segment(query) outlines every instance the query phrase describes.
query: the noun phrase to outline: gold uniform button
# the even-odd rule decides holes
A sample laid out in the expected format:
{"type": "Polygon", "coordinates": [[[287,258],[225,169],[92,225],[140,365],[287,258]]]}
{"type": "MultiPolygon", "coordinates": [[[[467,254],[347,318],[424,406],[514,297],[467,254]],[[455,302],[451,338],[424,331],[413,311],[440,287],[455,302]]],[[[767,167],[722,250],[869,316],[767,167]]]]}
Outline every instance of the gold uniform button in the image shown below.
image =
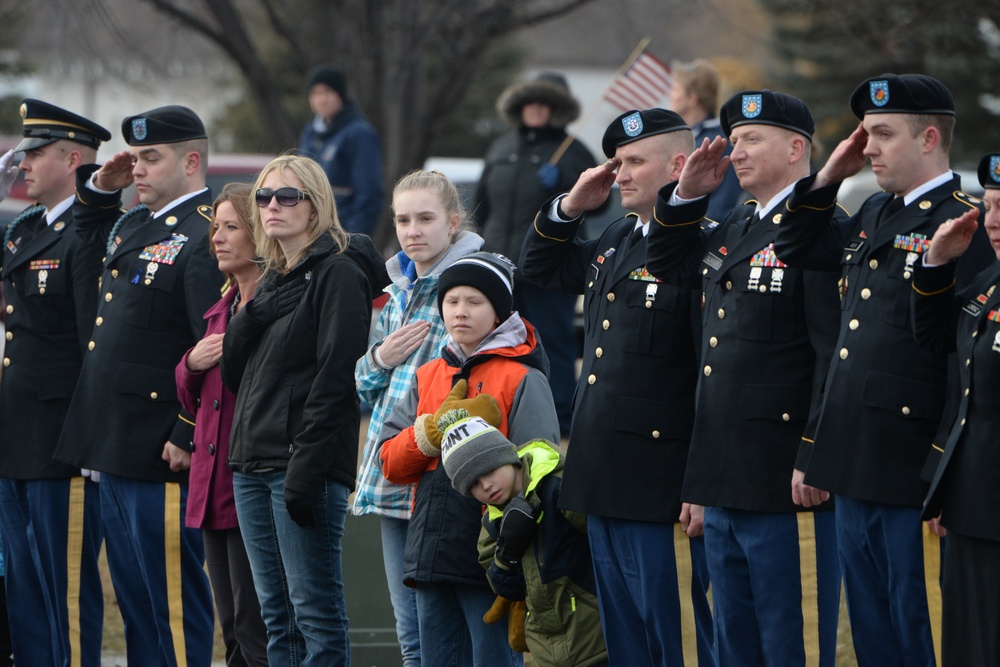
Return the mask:
{"type": "Polygon", "coordinates": [[[909,271],[904,271],[903,274],[904,279],[910,279],[911,275],[911,272],[909,271]]]}
{"type": "Polygon", "coordinates": [[[853,255],[850,253],[849,253],[845,256],[845,260],[849,261],[850,260],[852,259],[853,255]]]}
{"type": "Polygon", "coordinates": [[[102,316],[98,316],[96,319],[96,326],[100,326],[103,324],[103,320],[104,321],[102,316]]]}
{"type": "Polygon", "coordinates": [[[869,299],[871,296],[871,290],[868,288],[863,288],[861,291],[861,298],[865,300],[869,299]]]}
{"type": "Polygon", "coordinates": [[[977,336],[978,332],[977,330],[973,330],[971,335],[974,339],[977,336]]]}
{"type": "Polygon", "coordinates": [[[970,394],[970,389],[968,388],[967,387],[964,391],[964,395],[967,396],[970,394]]]}
{"type": "Polygon", "coordinates": [[[4,368],[5,367],[9,367],[11,362],[10,363],[10,359],[7,357],[5,357],[3,361],[4,368]]]}
{"type": "Polygon", "coordinates": [[[971,365],[971,358],[967,358],[965,364],[967,367],[971,365]]]}
{"type": "Polygon", "coordinates": [[[652,438],[657,439],[660,437],[660,431],[656,430],[653,430],[651,434],[652,438]]]}
{"type": "Polygon", "coordinates": [[[904,415],[908,415],[911,413],[911,409],[907,406],[903,406],[901,409],[902,414],[904,415]]]}
{"type": "Polygon", "coordinates": [[[860,325],[860,323],[858,319],[852,319],[849,323],[849,328],[853,331],[858,329],[860,325]]]}
{"type": "Polygon", "coordinates": [[[88,343],[88,349],[90,350],[94,350],[96,346],[95,340],[94,342],[93,340],[88,343]]]}
{"type": "Polygon", "coordinates": [[[39,294],[45,294],[46,290],[46,288],[44,287],[39,287],[39,294]]]}
{"type": "Polygon", "coordinates": [[[109,292],[105,294],[105,301],[108,302],[112,301],[113,297],[112,293],[109,292]]]}
{"type": "Polygon", "coordinates": [[[877,259],[872,259],[870,260],[869,265],[870,269],[875,270],[878,268],[878,263],[877,259]]]}
{"type": "Polygon", "coordinates": [[[731,290],[733,286],[732,281],[728,281],[727,279],[725,286],[727,291],[728,290],[731,290]]]}
{"type": "Polygon", "coordinates": [[[118,269],[112,269],[111,274],[113,278],[117,278],[119,274],[119,273],[118,269]]]}
{"type": "Polygon", "coordinates": [[[11,331],[7,331],[5,335],[7,341],[11,341],[13,338],[13,334],[11,331]]]}
{"type": "Polygon", "coordinates": [[[597,379],[595,374],[590,374],[588,377],[588,384],[592,385],[595,384],[597,379]]]}
{"type": "Polygon", "coordinates": [[[651,308],[653,304],[653,302],[651,301],[646,301],[645,303],[645,307],[647,308],[651,308]]]}
{"type": "Polygon", "coordinates": [[[610,326],[610,321],[606,319],[602,321],[602,326],[604,330],[609,330],[610,326]]]}
{"type": "Polygon", "coordinates": [[[706,377],[710,376],[712,372],[712,370],[711,366],[707,365],[704,368],[703,372],[706,377]]]}
{"type": "Polygon", "coordinates": [[[790,414],[788,413],[783,413],[782,416],[782,420],[785,422],[789,422],[790,420],[790,414]]]}
{"type": "Polygon", "coordinates": [[[14,306],[12,305],[8,305],[6,308],[6,313],[8,314],[12,314],[14,311],[14,306]]]}
{"type": "Polygon", "coordinates": [[[593,285],[593,281],[589,281],[588,283],[588,287],[592,287],[593,285]]]}
{"type": "Polygon", "coordinates": [[[150,398],[154,400],[156,400],[158,397],[158,393],[154,391],[150,393],[150,398]]]}
{"type": "Polygon", "coordinates": [[[706,269],[705,267],[702,272],[704,274],[702,275],[707,275],[708,271],[707,267],[706,269]]]}
{"type": "Polygon", "coordinates": [[[964,417],[961,422],[961,426],[963,426],[964,427],[966,423],[966,419],[964,417]]]}
{"type": "Polygon", "coordinates": [[[847,348],[842,348],[839,353],[839,355],[842,360],[846,360],[849,356],[849,352],[847,348]]]}
{"type": "Polygon", "coordinates": [[[725,311],[723,308],[719,308],[718,311],[718,315],[719,319],[724,319],[725,315],[725,311]]]}
{"type": "Polygon", "coordinates": [[[759,286],[759,290],[761,293],[765,293],[767,290],[767,286],[765,285],[761,285],[759,286]]]}
{"type": "Polygon", "coordinates": [[[714,348],[718,345],[718,341],[717,337],[712,336],[714,337],[710,337],[709,342],[710,347],[714,348]]]}
{"type": "Polygon", "coordinates": [[[614,302],[615,298],[615,294],[613,292],[609,292],[607,295],[607,300],[610,302],[614,302]]]}
{"type": "Polygon", "coordinates": [[[595,350],[595,356],[600,359],[603,355],[603,348],[599,347],[598,346],[595,350]]]}

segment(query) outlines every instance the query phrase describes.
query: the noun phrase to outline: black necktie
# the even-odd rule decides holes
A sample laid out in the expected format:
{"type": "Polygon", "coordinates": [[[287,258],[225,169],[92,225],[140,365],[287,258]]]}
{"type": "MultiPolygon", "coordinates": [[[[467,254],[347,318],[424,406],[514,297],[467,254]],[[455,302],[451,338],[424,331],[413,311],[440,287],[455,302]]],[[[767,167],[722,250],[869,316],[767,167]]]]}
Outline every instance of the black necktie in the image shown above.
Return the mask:
{"type": "Polygon", "coordinates": [[[743,229],[743,236],[755,225],[761,221],[759,213],[755,212],[751,217],[746,224],[743,229]]]}
{"type": "Polygon", "coordinates": [[[626,248],[626,252],[630,251],[634,247],[642,242],[643,238],[643,228],[640,226],[636,227],[628,238],[626,248]]]}
{"type": "Polygon", "coordinates": [[[904,207],[904,199],[901,197],[893,197],[883,208],[878,219],[880,223],[886,220],[904,207]]]}

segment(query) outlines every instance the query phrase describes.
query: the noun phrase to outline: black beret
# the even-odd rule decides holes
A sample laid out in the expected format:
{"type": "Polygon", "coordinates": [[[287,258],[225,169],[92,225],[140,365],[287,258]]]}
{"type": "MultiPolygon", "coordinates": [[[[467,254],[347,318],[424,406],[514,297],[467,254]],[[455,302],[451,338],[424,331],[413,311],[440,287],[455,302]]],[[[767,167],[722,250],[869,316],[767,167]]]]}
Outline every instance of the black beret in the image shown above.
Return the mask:
{"type": "Polygon", "coordinates": [[[61,139],[72,141],[95,148],[99,147],[100,143],[111,139],[111,133],[101,126],[83,117],[51,104],[33,99],[24,99],[20,108],[23,126],[22,134],[24,138],[15,149],[16,152],[26,151],[41,147],[61,139]]]}
{"type": "Polygon", "coordinates": [[[127,117],[122,122],[121,130],[127,144],[134,146],[150,145],[181,142],[190,140],[207,138],[206,130],[201,120],[194,111],[184,106],[170,105],[127,117]]]}
{"type": "Polygon", "coordinates": [[[978,176],[980,184],[984,189],[1000,189],[1000,153],[991,153],[984,156],[981,160],[978,167],[978,176]]]}
{"type": "Polygon", "coordinates": [[[652,136],[682,130],[690,130],[681,117],[674,112],[658,108],[640,111],[636,110],[627,111],[611,122],[604,134],[602,141],[602,149],[608,158],[614,157],[617,147],[652,136]]]}
{"type": "Polygon", "coordinates": [[[338,93],[343,99],[347,98],[347,92],[346,77],[342,70],[335,67],[326,65],[313,68],[307,75],[307,88],[311,89],[313,85],[321,84],[325,85],[338,93]]]}
{"type": "Polygon", "coordinates": [[[887,73],[867,80],[858,86],[852,94],[850,100],[850,107],[855,116],[861,120],[867,113],[896,113],[942,115],[955,115],[955,108],[953,96],[946,86],[936,79],[926,75],[918,74],[895,75],[887,73]]]}
{"type": "Polygon", "coordinates": [[[780,92],[775,92],[766,90],[748,90],[738,93],[727,100],[720,109],[720,123],[726,136],[730,136],[733,128],[748,124],[777,126],[798,133],[811,140],[815,130],[815,121],[807,105],[797,98],[780,92]]]}

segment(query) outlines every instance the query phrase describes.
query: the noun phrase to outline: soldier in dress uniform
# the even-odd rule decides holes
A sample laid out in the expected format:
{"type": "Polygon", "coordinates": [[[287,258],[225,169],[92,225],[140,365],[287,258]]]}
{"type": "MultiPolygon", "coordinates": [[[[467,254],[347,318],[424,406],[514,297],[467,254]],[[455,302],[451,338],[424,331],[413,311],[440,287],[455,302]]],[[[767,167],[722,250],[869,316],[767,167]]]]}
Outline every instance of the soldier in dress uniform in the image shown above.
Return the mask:
{"type": "Polygon", "coordinates": [[[699,508],[681,507],[680,494],[694,414],[697,359],[695,291],[660,282],[647,271],[645,239],[658,190],[678,177],[693,146],[692,132],[676,113],[659,109],[623,113],[609,125],[601,142],[608,162],[583,172],[569,193],[546,202],[526,235],[522,255],[524,276],[548,289],[584,295],[585,342],[582,371],[575,399],[572,432],[563,483],[562,507],[588,515],[588,536],[592,548],[602,622],[611,663],[631,666],[715,664],[711,615],[706,596],[708,578],[699,508]],[[591,242],[576,238],[585,213],[601,206],[617,179],[624,208],[632,211],[591,242]]]}
{"type": "MultiPolygon", "coordinates": [[[[946,556],[943,567],[943,589],[942,666],[1000,665],[1000,523],[997,512],[1000,502],[1000,466],[996,453],[1000,416],[1000,264],[995,260],[961,294],[956,291],[955,260],[967,253],[977,226],[975,210],[942,224],[932,238],[931,248],[914,267],[913,288],[914,329],[918,342],[940,352],[958,352],[952,359],[960,380],[950,390],[958,405],[954,419],[947,420],[942,456],[925,503],[924,514],[941,535],[947,532],[946,556]]],[[[985,192],[986,215],[983,223],[996,257],[1000,260],[1000,152],[983,156],[977,173],[985,192]]]]}
{"type": "Polygon", "coordinates": [[[12,220],[4,235],[2,275],[6,300],[6,332],[0,400],[0,525],[4,533],[8,600],[14,654],[17,665],[100,665],[103,599],[98,560],[102,537],[98,484],[81,476],[81,469],[52,459],[77,381],[97,309],[97,293],[102,254],[77,235],[72,211],[77,169],[95,162],[99,144],[112,138],[107,130],[86,118],[42,101],[27,99],[21,105],[24,138],[14,151],[24,154],[20,164],[28,194],[37,203],[12,220]]]}
{"type": "MultiPolygon", "coordinates": [[[[961,191],[960,178],[949,169],[949,150],[956,116],[952,94],[942,83],[926,75],[883,75],[864,81],[851,95],[850,107],[862,124],[834,150],[823,169],[795,185],[775,241],[777,257],[791,266],[822,270],[842,269],[840,330],[828,374],[824,403],[811,451],[800,457],[796,467],[808,485],[836,494],[835,522],[854,644],[860,665],[935,665],[935,637],[939,629],[940,591],[937,581],[940,549],[937,536],[920,523],[920,507],[928,487],[921,475],[946,404],[946,359],[918,346],[913,336],[909,302],[912,273],[940,223],[982,205],[961,191]],[[869,157],[881,192],[867,199],[845,225],[834,218],[835,198],[841,181],[859,171],[869,157]]],[[[984,263],[965,268],[973,277],[984,263]]]]}
{"type": "MultiPolygon", "coordinates": [[[[682,495],[685,501],[705,506],[705,538],[721,664],[765,665],[779,658],[789,664],[835,665],[840,589],[833,510],[828,494],[791,481],[797,455],[806,450],[819,415],[826,372],[839,329],[838,272],[792,269],[776,258],[773,245],[789,194],[797,181],[809,174],[814,118],[806,105],[795,97],[768,90],[746,90],[731,97],[721,108],[721,124],[734,148],[728,158],[724,138],[708,139],[690,156],[678,181],[661,189],[648,241],[646,268],[667,283],[703,288],[702,340],[696,416],[682,495]],[[757,199],[733,209],[720,225],[707,219],[710,203],[732,162],[743,188],[757,199]]],[[[848,215],[839,209],[833,216],[843,221],[848,215]]]]}
{"type": "Polygon", "coordinates": [[[208,665],[211,659],[214,617],[200,531],[184,527],[193,420],[179,406],[173,371],[180,359],[205,333],[204,314],[218,298],[222,278],[207,247],[212,198],[205,182],[208,139],[202,121],[187,107],[166,106],[124,119],[121,130],[131,150],[116,155],[102,166],[79,169],[74,215],[81,234],[105,253],[97,312],[79,380],[55,456],[70,465],[101,471],[101,505],[110,572],[125,624],[129,665],[208,665]],[[135,183],[141,204],[120,216],[120,189],[135,183]]]}

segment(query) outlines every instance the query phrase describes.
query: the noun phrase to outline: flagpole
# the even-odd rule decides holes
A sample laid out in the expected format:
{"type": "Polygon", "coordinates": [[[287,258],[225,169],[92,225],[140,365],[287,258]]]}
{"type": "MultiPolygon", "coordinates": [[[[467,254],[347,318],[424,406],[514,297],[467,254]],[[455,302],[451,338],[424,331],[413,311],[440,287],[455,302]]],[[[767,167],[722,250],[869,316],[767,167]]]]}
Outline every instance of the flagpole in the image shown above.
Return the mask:
{"type": "MultiPolygon", "coordinates": [[[[578,124],[579,128],[583,128],[603,102],[607,94],[644,51],[651,41],[651,37],[645,36],[640,41],[624,63],[618,70],[607,87],[597,100],[592,104],[578,124]]],[[[576,138],[576,134],[568,134],[549,160],[549,164],[556,165],[576,138]]]]}

